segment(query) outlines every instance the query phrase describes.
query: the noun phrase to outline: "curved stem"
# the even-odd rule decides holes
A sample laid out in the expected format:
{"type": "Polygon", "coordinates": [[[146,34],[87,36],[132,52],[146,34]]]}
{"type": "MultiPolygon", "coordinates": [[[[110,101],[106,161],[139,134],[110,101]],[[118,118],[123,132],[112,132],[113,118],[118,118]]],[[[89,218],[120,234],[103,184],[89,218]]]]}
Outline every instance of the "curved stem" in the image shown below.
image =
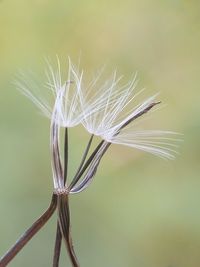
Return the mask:
{"type": "Polygon", "coordinates": [[[112,143],[105,143],[104,148],[103,146],[100,152],[98,156],[97,154],[96,158],[94,157],[93,161],[91,163],[90,167],[88,171],[80,183],[75,185],[70,191],[70,193],[77,193],[81,192],[88,187],[95,175],[98,167],[103,156],[111,144],[112,143]]]}
{"type": "Polygon", "coordinates": [[[69,254],[70,259],[73,267],[80,267],[78,260],[76,256],[72,242],[71,234],[70,229],[70,213],[69,206],[68,195],[64,195],[64,194],[58,196],[58,209],[59,223],[62,234],[62,236],[69,254]]]}
{"type": "Polygon", "coordinates": [[[77,183],[83,174],[90,164],[94,158],[95,156],[106,141],[102,140],[90,156],[80,170],[75,176],[70,184],[68,188],[69,190],[70,191],[77,183]]]}
{"type": "Polygon", "coordinates": [[[5,267],[18,253],[28,242],[45,224],[47,222],[54,212],[57,206],[57,195],[53,194],[51,202],[49,207],[38,220],[36,220],[33,224],[18,240],[8,251],[0,260],[0,267],[5,267]]]}
{"type": "Polygon", "coordinates": [[[82,168],[87,156],[92,142],[94,135],[92,134],[90,138],[84,153],[82,158],[81,161],[81,162],[74,177],[77,177],[79,174],[82,168]]]}
{"type": "MultiPolygon", "coordinates": [[[[61,250],[62,240],[62,234],[60,229],[59,222],[57,222],[56,238],[55,242],[54,251],[53,263],[53,267],[58,267],[59,265],[60,254],[61,250]]],[[[65,128],[64,145],[64,185],[66,184],[68,171],[68,128],[65,128]]]]}
{"type": "Polygon", "coordinates": [[[59,265],[60,254],[61,248],[62,238],[62,234],[60,229],[59,222],[57,222],[56,238],[54,250],[53,265],[53,267],[58,267],[59,265]]]}

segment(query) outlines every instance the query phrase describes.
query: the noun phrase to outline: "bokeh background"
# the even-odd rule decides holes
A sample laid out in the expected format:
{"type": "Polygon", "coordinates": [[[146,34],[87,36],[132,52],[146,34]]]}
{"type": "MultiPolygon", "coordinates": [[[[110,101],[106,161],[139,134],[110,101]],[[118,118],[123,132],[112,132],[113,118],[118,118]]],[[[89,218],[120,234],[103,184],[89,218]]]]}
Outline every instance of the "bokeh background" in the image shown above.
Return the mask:
{"type": "MultiPolygon", "coordinates": [[[[147,95],[160,91],[160,99],[168,105],[159,111],[147,123],[161,129],[168,129],[184,133],[184,140],[179,150],[180,154],[175,161],[165,161],[142,152],[119,146],[113,146],[104,158],[95,180],[88,190],[79,195],[71,196],[72,226],[74,243],[81,266],[112,267],[200,267],[200,175],[200,147],[199,143],[200,125],[199,119],[200,111],[200,15],[200,2],[196,0],[129,0],[92,1],[42,0],[1,0],[0,5],[0,255],[4,253],[24,231],[46,208],[49,202],[52,189],[52,184],[49,149],[49,121],[38,114],[38,110],[16,90],[13,80],[20,69],[24,70],[31,69],[38,75],[38,79],[43,79],[44,57],[55,58],[56,53],[64,64],[69,54],[76,63],[81,55],[81,65],[88,72],[101,67],[105,62],[109,70],[116,68],[128,78],[137,69],[140,80],[139,88],[147,87],[147,95]]],[[[28,266],[51,266],[55,234],[56,216],[51,220],[14,260],[9,266],[17,267],[28,266]]],[[[82,130],[77,128],[71,131],[70,167],[73,172],[84,146],[86,137],[82,130]]],[[[63,248],[60,266],[70,266],[63,248]]]]}

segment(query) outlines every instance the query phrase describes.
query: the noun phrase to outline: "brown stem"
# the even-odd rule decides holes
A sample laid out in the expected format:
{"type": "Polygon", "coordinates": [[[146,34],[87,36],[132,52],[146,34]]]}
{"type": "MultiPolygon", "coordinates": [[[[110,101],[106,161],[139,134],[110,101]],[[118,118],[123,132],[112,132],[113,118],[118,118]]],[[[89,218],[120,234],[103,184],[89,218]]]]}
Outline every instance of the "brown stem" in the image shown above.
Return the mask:
{"type": "Polygon", "coordinates": [[[60,254],[62,239],[62,234],[60,229],[59,222],[57,222],[56,240],[55,243],[54,252],[53,263],[53,267],[58,267],[59,265],[60,254]]]}
{"type": "Polygon", "coordinates": [[[68,195],[64,194],[58,196],[58,209],[59,223],[62,234],[62,236],[69,254],[71,262],[73,266],[74,267],[80,267],[80,266],[73,247],[71,235],[70,230],[70,215],[69,204],[68,195]]]}
{"type": "Polygon", "coordinates": [[[0,260],[0,267],[5,267],[18,253],[27,243],[45,224],[47,222],[54,212],[57,206],[57,195],[53,194],[51,202],[49,207],[38,220],[36,220],[33,224],[18,240],[8,251],[0,260]]]}

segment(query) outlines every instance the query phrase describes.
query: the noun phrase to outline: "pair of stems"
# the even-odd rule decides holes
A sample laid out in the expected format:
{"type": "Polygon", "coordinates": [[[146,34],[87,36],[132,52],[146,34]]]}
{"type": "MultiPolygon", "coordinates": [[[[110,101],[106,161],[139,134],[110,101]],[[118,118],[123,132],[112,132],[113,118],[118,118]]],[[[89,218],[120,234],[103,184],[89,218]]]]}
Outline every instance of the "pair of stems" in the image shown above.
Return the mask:
{"type": "MultiPolygon", "coordinates": [[[[79,267],[78,261],[73,248],[71,235],[70,230],[70,218],[69,203],[68,194],[66,193],[61,194],[53,193],[52,198],[50,204],[48,208],[32,225],[17,241],[7,252],[0,260],[0,267],[4,267],[8,265],[12,260],[20,251],[32,238],[46,223],[50,218],[53,214],[57,207],[58,211],[58,217],[56,238],[54,250],[53,267],[59,267],[59,261],[61,248],[62,238],[63,236],[64,241],[72,263],[73,267],[79,267]]],[[[68,162],[68,132],[66,128],[65,133],[65,138],[64,161],[64,184],[66,183],[68,162]]],[[[60,158],[60,155],[57,156],[60,158]]]]}
{"type": "MultiPolygon", "coordinates": [[[[68,193],[59,194],[54,193],[49,207],[39,219],[33,223],[33,224],[0,260],[0,267],[5,267],[17,254],[27,243],[45,224],[50,218],[53,214],[57,207],[58,209],[58,218],[55,244],[54,251],[53,263],[53,267],[58,267],[60,255],[62,239],[63,238],[70,257],[71,262],[74,267],[80,267],[74,251],[70,230],[70,217],[69,204],[68,193]]],[[[82,159],[81,163],[75,176],[68,188],[68,192],[75,186],[94,158],[105,141],[100,142],[100,143],[88,159],[86,163],[85,162],[88,152],[93,138],[93,134],[90,139],[87,147],[82,159]]],[[[118,131],[116,135],[125,127],[134,120],[151,110],[155,105],[160,104],[160,102],[155,102],[150,104],[145,108],[125,122],[118,131]]],[[[66,127],[65,134],[64,164],[64,173],[63,177],[65,186],[67,178],[68,160],[68,131],[66,127]]],[[[92,176],[94,176],[97,167],[99,163],[101,158],[111,143],[107,143],[105,147],[102,152],[102,154],[97,163],[93,171],[92,176]]],[[[59,145],[57,148],[59,154],[59,145]]],[[[58,155],[59,161],[60,159],[60,155],[58,155]]]]}
{"type": "MultiPolygon", "coordinates": [[[[58,217],[56,233],[56,237],[54,249],[53,263],[53,267],[58,267],[59,265],[60,255],[62,242],[62,238],[64,239],[65,245],[69,255],[73,267],[79,267],[79,264],[73,248],[71,235],[70,230],[70,216],[69,203],[68,194],[61,194],[59,195],[58,196],[58,217]]],[[[68,130],[66,127],[65,131],[65,135],[64,140],[65,140],[64,147],[64,174],[63,172],[64,185],[66,184],[68,168],[68,130]]]]}
{"type": "MultiPolygon", "coordinates": [[[[68,193],[62,193],[58,194],[53,192],[52,198],[50,204],[48,208],[32,225],[17,241],[7,252],[0,260],[0,267],[4,267],[8,265],[13,259],[21,250],[32,238],[47,222],[53,214],[57,207],[58,211],[58,216],[56,236],[54,251],[53,262],[53,267],[59,267],[59,262],[61,249],[62,239],[63,238],[66,247],[73,267],[80,267],[73,247],[70,229],[70,217],[69,202],[68,193]]],[[[65,139],[64,162],[64,185],[66,182],[67,175],[68,155],[68,134],[66,128],[65,135],[65,139]]],[[[92,135],[89,142],[77,172],[74,178],[75,184],[80,178],[82,174],[81,171],[88,153],[93,137],[92,135]]],[[[84,171],[86,170],[92,160],[90,159],[85,166],[84,171]]]]}
{"type": "Polygon", "coordinates": [[[5,267],[18,253],[30,240],[45,224],[50,218],[53,214],[56,209],[57,205],[57,195],[53,194],[49,208],[44,212],[42,216],[37,219],[33,224],[18,240],[8,251],[0,260],[0,267],[5,267]]]}
{"type": "MultiPolygon", "coordinates": [[[[58,220],[57,223],[56,238],[55,242],[54,251],[53,263],[53,267],[58,267],[59,265],[60,254],[62,242],[62,237],[67,235],[69,239],[65,239],[67,240],[65,243],[72,263],[74,267],[79,266],[78,261],[75,254],[72,243],[71,234],[70,236],[70,229],[68,229],[69,231],[67,234],[65,231],[65,229],[61,230],[62,221],[60,219],[60,223],[58,220]]],[[[89,160],[85,167],[83,172],[81,172],[85,161],[89,151],[94,135],[91,135],[90,139],[87,146],[82,158],[80,165],[70,185],[68,190],[70,191],[70,190],[78,181],[82,175],[82,173],[86,170],[89,165],[91,161],[89,160]]],[[[68,163],[68,131],[66,127],[65,131],[65,135],[64,154],[64,184],[66,184],[67,177],[68,163]]],[[[70,228],[70,219],[69,204],[67,199],[66,201],[68,213],[66,217],[67,218],[69,219],[68,226],[70,228]]],[[[62,202],[63,201],[60,201],[60,202],[58,206],[60,210],[59,218],[62,218],[62,212],[61,207],[63,207],[62,202]]],[[[60,198],[59,197],[59,201],[64,199],[60,198]]]]}
{"type": "MultiPolygon", "coordinates": [[[[59,225],[59,231],[61,228],[61,237],[60,241],[64,238],[65,244],[69,254],[73,267],[80,267],[74,251],[70,230],[70,217],[69,204],[68,195],[66,194],[59,195],[53,194],[49,208],[45,211],[41,217],[35,221],[31,227],[27,230],[9,250],[0,260],[0,267],[4,267],[8,265],[12,260],[19,252],[32,238],[46,223],[48,221],[55,211],[58,207],[59,225]]],[[[55,246],[56,250],[55,249],[54,254],[53,267],[58,266],[60,253],[61,241],[59,246],[55,246]]]]}

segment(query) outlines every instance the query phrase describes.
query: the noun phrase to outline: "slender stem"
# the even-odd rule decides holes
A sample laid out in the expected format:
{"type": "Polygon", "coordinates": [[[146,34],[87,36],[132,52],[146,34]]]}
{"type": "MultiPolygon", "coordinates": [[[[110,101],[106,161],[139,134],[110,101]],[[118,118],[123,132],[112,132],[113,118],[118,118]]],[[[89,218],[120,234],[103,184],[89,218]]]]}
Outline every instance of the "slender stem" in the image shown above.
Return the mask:
{"type": "Polygon", "coordinates": [[[54,184],[56,184],[56,187],[62,187],[64,183],[63,178],[63,172],[61,160],[60,154],[59,139],[59,129],[58,125],[54,122],[53,121],[51,128],[51,141],[50,141],[52,153],[52,159],[53,169],[55,173],[55,175],[54,180],[55,178],[54,184]]]}
{"type": "Polygon", "coordinates": [[[93,133],[90,138],[84,153],[80,164],[74,177],[75,180],[76,178],[79,174],[82,168],[87,156],[92,142],[94,135],[93,133]]]}
{"type": "Polygon", "coordinates": [[[60,229],[59,222],[57,222],[56,240],[55,243],[54,252],[53,263],[53,267],[58,267],[59,265],[60,254],[61,248],[62,238],[62,234],[60,229]]]}
{"type": "Polygon", "coordinates": [[[90,168],[86,175],[84,177],[78,185],[77,184],[72,188],[70,192],[75,193],[76,193],[80,192],[86,188],[94,177],[96,173],[98,167],[103,156],[111,144],[112,143],[106,143],[106,144],[103,149],[102,149],[100,154],[98,155],[98,159],[94,159],[94,163],[92,163],[90,164],[90,168]]]}
{"type": "Polygon", "coordinates": [[[71,262],[73,267],[80,267],[80,266],[73,247],[71,235],[70,230],[70,215],[69,204],[68,195],[64,194],[59,196],[58,197],[58,209],[59,223],[62,234],[66,247],[68,251],[71,262]]]}
{"type": "Polygon", "coordinates": [[[57,206],[57,195],[53,194],[51,202],[49,207],[38,220],[36,220],[33,224],[18,240],[8,251],[0,260],[0,267],[5,267],[18,253],[27,243],[45,224],[50,218],[54,212],[57,206]]]}
{"type": "Polygon", "coordinates": [[[78,174],[77,172],[77,176],[76,174],[72,181],[68,188],[69,188],[69,190],[73,188],[77,183],[81,177],[92,161],[97,153],[104,143],[104,142],[108,143],[106,141],[102,140],[90,156],[84,165],[79,172],[78,174]]]}
{"type": "MultiPolygon", "coordinates": [[[[57,222],[56,238],[55,242],[54,251],[53,263],[53,267],[58,267],[59,265],[60,254],[61,250],[62,240],[62,234],[60,229],[59,222],[57,222]]],[[[64,183],[65,185],[67,180],[68,166],[68,128],[65,128],[64,147],[64,183]]]]}

